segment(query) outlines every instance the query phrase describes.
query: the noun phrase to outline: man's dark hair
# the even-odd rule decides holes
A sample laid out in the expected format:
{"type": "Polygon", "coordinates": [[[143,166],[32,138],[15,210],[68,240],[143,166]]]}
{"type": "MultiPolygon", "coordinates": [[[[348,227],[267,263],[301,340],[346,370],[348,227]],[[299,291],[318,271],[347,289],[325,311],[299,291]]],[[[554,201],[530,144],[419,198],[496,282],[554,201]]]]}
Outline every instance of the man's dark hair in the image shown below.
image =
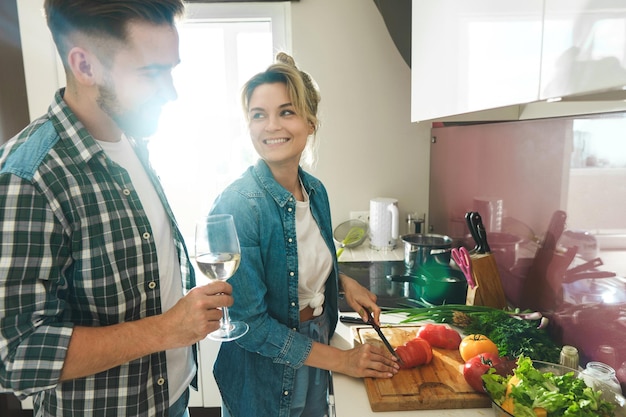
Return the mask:
{"type": "Polygon", "coordinates": [[[181,17],[184,12],[184,0],[45,0],[44,9],[48,26],[64,64],[67,53],[67,37],[73,33],[80,32],[94,38],[114,39],[120,41],[125,41],[127,36],[126,29],[129,22],[134,21],[174,25],[177,18],[181,17]]]}

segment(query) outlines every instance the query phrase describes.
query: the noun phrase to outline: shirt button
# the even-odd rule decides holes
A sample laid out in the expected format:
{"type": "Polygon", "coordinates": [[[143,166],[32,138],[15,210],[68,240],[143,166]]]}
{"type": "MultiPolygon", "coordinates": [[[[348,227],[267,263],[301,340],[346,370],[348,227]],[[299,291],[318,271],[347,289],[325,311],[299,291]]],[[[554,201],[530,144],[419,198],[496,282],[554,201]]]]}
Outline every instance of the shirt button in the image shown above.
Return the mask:
{"type": "Polygon", "coordinates": [[[288,391],[284,391],[284,393],[282,393],[286,396],[290,394],[289,393],[288,391]]]}
{"type": "Polygon", "coordinates": [[[292,208],[290,207],[286,210],[288,210],[288,212],[292,212],[292,208]]]}
{"type": "Polygon", "coordinates": [[[291,243],[293,242],[293,239],[292,238],[288,238],[288,242],[291,243]]]}
{"type": "Polygon", "coordinates": [[[156,282],[152,281],[153,282],[149,282],[148,287],[150,289],[155,289],[157,285],[156,282]]]}
{"type": "Polygon", "coordinates": [[[295,306],[295,302],[291,302],[291,306],[295,306]]]}
{"type": "Polygon", "coordinates": [[[292,278],[295,274],[293,271],[289,273],[289,274],[292,278]]]}
{"type": "Polygon", "coordinates": [[[129,196],[131,193],[131,191],[129,189],[125,188],[124,190],[123,188],[123,193],[125,196],[129,196]]]}
{"type": "Polygon", "coordinates": [[[164,385],[165,381],[166,380],[162,377],[157,380],[157,385],[161,386],[164,385]]]}
{"type": "Polygon", "coordinates": [[[149,240],[151,236],[151,234],[147,232],[146,232],[144,232],[142,236],[144,238],[142,239],[149,240]]]}

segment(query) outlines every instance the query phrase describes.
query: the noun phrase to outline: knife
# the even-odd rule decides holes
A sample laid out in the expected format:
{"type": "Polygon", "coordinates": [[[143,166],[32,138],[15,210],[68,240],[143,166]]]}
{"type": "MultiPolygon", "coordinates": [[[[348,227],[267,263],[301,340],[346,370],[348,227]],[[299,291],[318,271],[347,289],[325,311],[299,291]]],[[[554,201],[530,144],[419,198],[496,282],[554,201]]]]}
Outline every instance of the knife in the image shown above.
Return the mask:
{"type": "Polygon", "coordinates": [[[490,247],[488,243],[486,230],[483,224],[481,215],[477,212],[474,212],[473,216],[473,220],[475,223],[476,229],[482,252],[478,253],[491,253],[490,247]]]}
{"type": "MultiPolygon", "coordinates": [[[[346,316],[342,315],[339,319],[342,323],[349,324],[353,324],[366,325],[370,323],[364,321],[359,317],[346,316]]],[[[387,325],[398,324],[396,323],[389,322],[385,323],[380,323],[383,325],[387,325]]]]}
{"type": "Polygon", "coordinates": [[[336,417],[336,413],[334,393],[333,376],[332,371],[328,371],[328,417],[336,417]]]}
{"type": "Polygon", "coordinates": [[[373,318],[370,311],[369,313],[368,311],[368,324],[370,324],[378,334],[382,341],[393,356],[397,359],[399,363],[403,363],[401,359],[384,335],[380,327],[375,323],[373,318]]]}
{"type": "Polygon", "coordinates": [[[475,225],[472,219],[474,212],[467,212],[465,215],[465,220],[470,233],[474,241],[476,246],[469,252],[471,253],[480,253],[480,246],[478,233],[475,227],[475,225]]]}

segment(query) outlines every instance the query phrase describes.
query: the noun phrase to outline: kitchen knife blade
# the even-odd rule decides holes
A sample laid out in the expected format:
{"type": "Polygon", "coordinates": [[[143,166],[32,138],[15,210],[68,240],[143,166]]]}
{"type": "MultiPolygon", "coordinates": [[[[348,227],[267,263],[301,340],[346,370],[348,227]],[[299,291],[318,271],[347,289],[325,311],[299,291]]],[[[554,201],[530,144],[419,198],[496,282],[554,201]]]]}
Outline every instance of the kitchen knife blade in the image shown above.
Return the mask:
{"type": "Polygon", "coordinates": [[[369,313],[368,311],[368,324],[370,324],[374,329],[377,333],[385,345],[392,355],[397,359],[399,363],[402,363],[402,361],[383,333],[379,326],[375,323],[373,318],[370,311],[369,313]]]}

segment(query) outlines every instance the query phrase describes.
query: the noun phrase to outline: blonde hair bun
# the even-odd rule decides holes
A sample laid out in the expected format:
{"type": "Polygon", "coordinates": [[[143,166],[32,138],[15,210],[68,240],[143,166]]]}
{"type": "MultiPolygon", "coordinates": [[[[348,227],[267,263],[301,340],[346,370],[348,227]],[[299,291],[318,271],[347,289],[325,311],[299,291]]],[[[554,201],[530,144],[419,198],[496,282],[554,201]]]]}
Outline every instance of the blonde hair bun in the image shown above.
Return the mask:
{"type": "Polygon", "coordinates": [[[277,53],[276,58],[275,57],[276,62],[285,64],[295,68],[297,68],[297,67],[294,60],[291,56],[284,52],[281,52],[277,53]]]}

